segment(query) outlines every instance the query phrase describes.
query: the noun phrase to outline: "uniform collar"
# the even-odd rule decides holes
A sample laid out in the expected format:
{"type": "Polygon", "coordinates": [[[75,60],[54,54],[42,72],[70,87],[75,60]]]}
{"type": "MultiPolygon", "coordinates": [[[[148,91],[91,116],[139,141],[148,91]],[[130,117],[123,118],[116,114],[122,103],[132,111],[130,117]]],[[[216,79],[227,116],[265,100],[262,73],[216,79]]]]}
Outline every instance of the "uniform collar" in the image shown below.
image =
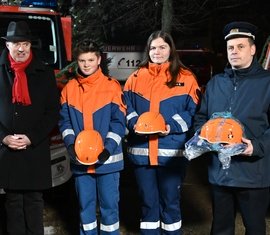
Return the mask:
{"type": "Polygon", "coordinates": [[[159,64],[153,63],[149,63],[148,67],[149,71],[150,74],[154,76],[158,76],[160,74],[166,73],[168,69],[170,64],[169,62],[164,62],[166,63],[159,64]]]}
{"type": "Polygon", "coordinates": [[[82,84],[80,85],[87,84],[95,84],[102,76],[103,78],[102,74],[103,75],[101,70],[100,68],[97,70],[92,74],[87,77],[85,77],[81,76],[77,71],[77,79],[78,83],[82,84]]]}
{"type": "Polygon", "coordinates": [[[248,68],[238,69],[232,69],[231,66],[226,67],[225,69],[225,73],[227,73],[231,78],[235,76],[239,77],[240,78],[244,78],[252,74],[256,73],[259,68],[261,68],[256,58],[254,57],[252,62],[250,66],[248,68]]]}

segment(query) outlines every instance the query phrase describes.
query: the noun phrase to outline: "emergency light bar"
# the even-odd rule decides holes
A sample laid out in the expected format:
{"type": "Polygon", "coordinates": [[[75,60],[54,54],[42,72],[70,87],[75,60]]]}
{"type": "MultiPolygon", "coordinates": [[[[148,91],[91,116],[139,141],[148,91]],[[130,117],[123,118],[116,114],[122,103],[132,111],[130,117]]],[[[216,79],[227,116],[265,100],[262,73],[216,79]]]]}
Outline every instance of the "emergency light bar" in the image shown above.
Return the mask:
{"type": "Polygon", "coordinates": [[[42,1],[32,0],[23,0],[21,4],[21,6],[26,7],[37,7],[48,8],[52,8],[56,9],[58,7],[57,2],[57,0],[49,0],[45,1],[47,0],[42,1]]]}

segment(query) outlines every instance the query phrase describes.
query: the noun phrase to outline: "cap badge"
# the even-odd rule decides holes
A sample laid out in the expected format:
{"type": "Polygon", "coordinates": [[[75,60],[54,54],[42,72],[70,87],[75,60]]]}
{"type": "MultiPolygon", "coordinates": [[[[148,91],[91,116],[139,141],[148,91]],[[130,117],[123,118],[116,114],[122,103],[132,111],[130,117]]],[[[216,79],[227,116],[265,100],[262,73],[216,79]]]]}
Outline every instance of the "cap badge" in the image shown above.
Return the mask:
{"type": "Polygon", "coordinates": [[[231,33],[239,32],[239,29],[237,28],[233,28],[235,29],[231,29],[230,32],[231,33]]]}

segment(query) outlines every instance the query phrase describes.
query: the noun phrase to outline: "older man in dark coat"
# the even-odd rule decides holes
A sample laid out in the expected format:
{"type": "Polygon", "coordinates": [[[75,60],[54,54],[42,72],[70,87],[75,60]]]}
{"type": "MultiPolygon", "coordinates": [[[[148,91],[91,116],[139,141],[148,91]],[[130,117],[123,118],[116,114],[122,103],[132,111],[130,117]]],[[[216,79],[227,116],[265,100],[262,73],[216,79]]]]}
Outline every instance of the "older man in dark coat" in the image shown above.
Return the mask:
{"type": "Polygon", "coordinates": [[[32,50],[31,45],[32,36],[28,24],[22,20],[18,22],[10,22],[6,36],[2,37],[6,42],[6,49],[2,52],[0,60],[0,136],[1,143],[0,150],[0,188],[4,188],[6,195],[7,229],[9,235],[24,235],[28,234],[39,235],[44,235],[43,218],[43,205],[42,190],[47,189],[51,187],[51,171],[49,141],[49,135],[51,131],[55,126],[58,120],[59,98],[53,70],[43,64],[32,50]]]}

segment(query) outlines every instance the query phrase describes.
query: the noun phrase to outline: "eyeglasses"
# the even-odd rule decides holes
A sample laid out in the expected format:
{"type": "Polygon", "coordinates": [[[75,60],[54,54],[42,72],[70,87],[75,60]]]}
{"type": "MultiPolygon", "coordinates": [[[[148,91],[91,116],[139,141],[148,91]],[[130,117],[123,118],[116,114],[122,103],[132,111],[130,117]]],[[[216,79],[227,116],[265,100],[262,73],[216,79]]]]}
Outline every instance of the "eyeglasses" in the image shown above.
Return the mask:
{"type": "Polygon", "coordinates": [[[26,49],[30,48],[31,44],[30,42],[11,42],[12,47],[14,47],[16,49],[22,48],[26,49]]]}

